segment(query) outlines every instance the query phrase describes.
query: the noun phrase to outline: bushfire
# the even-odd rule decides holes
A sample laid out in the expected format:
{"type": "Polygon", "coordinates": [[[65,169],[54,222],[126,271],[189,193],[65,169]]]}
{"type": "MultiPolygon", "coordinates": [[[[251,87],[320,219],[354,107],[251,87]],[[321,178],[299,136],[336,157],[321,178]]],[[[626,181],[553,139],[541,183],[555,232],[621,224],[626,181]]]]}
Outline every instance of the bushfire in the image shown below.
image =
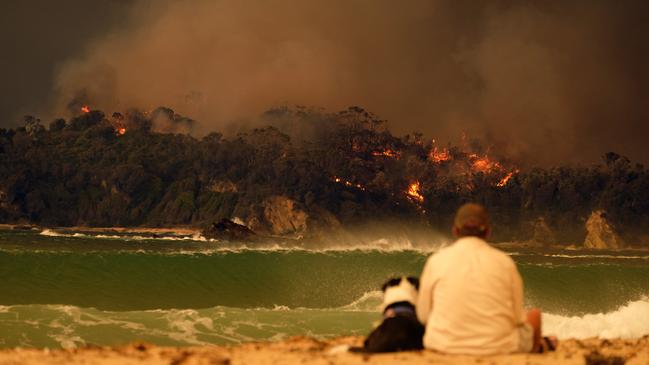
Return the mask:
{"type": "Polygon", "coordinates": [[[421,194],[421,186],[419,182],[420,181],[414,181],[409,185],[407,190],[406,193],[407,197],[419,203],[423,203],[424,202],[424,198],[421,194]]]}
{"type": "Polygon", "coordinates": [[[486,154],[483,158],[474,153],[469,155],[469,159],[472,165],[472,169],[476,172],[489,173],[503,169],[499,162],[491,160],[486,154]]]}
{"type": "Polygon", "coordinates": [[[435,146],[430,152],[428,156],[430,161],[434,163],[441,163],[445,161],[449,161],[451,158],[450,154],[447,148],[443,148],[441,151],[435,146]]]}
{"type": "Polygon", "coordinates": [[[373,151],[372,154],[374,156],[379,156],[393,158],[399,158],[401,154],[399,152],[388,148],[388,149],[383,150],[379,151],[373,151]]]}
{"type": "Polygon", "coordinates": [[[519,170],[517,169],[515,170],[510,172],[504,177],[495,185],[498,187],[504,187],[509,181],[513,176],[515,174],[519,172],[519,170]]]}
{"type": "Polygon", "coordinates": [[[337,183],[342,184],[349,187],[353,187],[358,189],[364,191],[366,190],[364,186],[360,184],[356,183],[356,184],[352,182],[341,178],[336,176],[335,176],[331,178],[333,179],[332,180],[337,183]]]}

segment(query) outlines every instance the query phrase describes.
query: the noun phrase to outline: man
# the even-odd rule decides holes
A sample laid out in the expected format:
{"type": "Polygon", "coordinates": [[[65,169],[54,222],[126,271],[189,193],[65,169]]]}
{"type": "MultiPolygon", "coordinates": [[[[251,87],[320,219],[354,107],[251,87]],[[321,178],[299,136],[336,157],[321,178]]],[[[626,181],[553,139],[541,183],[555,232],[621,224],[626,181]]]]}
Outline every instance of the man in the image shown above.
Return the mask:
{"type": "Polygon", "coordinates": [[[488,216],[484,207],[476,204],[466,204],[457,211],[452,232],[458,238],[456,242],[432,255],[426,263],[420,279],[420,289],[416,308],[418,318],[425,326],[424,347],[442,352],[453,354],[482,355],[518,352],[538,352],[555,346],[557,341],[548,339],[542,344],[541,331],[541,314],[539,310],[532,310],[526,313],[523,309],[523,286],[521,277],[512,259],[501,251],[489,245],[485,240],[491,232],[488,216]]]}

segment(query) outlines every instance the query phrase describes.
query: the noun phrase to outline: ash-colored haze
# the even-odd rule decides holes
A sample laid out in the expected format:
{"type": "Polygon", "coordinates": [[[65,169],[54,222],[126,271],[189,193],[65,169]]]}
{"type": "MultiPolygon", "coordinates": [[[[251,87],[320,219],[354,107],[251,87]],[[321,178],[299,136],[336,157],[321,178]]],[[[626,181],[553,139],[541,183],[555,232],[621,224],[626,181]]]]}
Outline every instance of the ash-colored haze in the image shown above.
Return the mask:
{"type": "Polygon", "coordinates": [[[483,137],[496,148],[524,162],[546,164],[596,161],[602,153],[613,150],[642,162],[649,162],[645,149],[648,117],[649,79],[648,5],[645,1],[616,3],[608,1],[524,2],[332,0],[287,1],[194,1],[144,1],[134,4],[128,22],[87,46],[86,53],[64,64],[56,76],[57,94],[55,112],[63,115],[71,100],[84,95],[93,106],[110,111],[134,107],[150,109],[163,104],[198,121],[199,133],[226,128],[228,124],[259,115],[263,110],[279,104],[321,106],[333,111],[357,104],[389,120],[392,131],[403,134],[417,130],[442,141],[457,140],[464,130],[470,136],[483,137]]]}

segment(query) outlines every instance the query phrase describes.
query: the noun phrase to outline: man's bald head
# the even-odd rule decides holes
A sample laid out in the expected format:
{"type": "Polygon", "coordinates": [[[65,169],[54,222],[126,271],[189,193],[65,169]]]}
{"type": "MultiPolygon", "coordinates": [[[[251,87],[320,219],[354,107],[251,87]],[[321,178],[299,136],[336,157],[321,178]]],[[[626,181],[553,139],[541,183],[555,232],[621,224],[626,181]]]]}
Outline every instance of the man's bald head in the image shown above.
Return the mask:
{"type": "Polygon", "coordinates": [[[467,203],[460,207],[457,212],[454,221],[453,233],[458,237],[471,236],[476,236],[486,238],[490,232],[490,226],[488,214],[484,206],[473,203],[467,203]]]}

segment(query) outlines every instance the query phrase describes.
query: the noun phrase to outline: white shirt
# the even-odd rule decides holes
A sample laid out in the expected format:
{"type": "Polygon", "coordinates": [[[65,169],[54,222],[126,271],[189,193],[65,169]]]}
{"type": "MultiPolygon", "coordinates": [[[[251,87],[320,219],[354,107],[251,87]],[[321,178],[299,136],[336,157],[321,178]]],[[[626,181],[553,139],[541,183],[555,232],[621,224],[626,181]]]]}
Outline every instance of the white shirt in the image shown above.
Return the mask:
{"type": "Polygon", "coordinates": [[[424,347],[442,352],[453,354],[481,355],[509,353],[516,351],[519,345],[519,335],[516,328],[524,323],[526,315],[523,309],[523,289],[522,280],[514,262],[509,256],[477,237],[464,237],[447,247],[440,250],[428,259],[421,276],[418,302],[416,307],[419,320],[426,326],[424,347]]]}

